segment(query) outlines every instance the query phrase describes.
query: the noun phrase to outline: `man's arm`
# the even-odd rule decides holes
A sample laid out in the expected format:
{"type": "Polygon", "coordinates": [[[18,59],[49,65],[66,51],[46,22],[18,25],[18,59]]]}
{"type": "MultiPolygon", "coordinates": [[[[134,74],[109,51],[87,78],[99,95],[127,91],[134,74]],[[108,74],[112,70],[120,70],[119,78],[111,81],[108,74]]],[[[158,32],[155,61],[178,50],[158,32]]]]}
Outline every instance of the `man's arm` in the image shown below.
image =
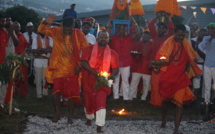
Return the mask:
{"type": "Polygon", "coordinates": [[[155,18],[151,20],[148,25],[148,26],[150,32],[150,36],[151,35],[153,39],[157,36],[158,36],[158,35],[154,26],[156,22],[156,18],[155,18]]]}
{"type": "Polygon", "coordinates": [[[99,72],[92,69],[89,64],[88,61],[84,60],[81,60],[80,63],[83,68],[90,73],[91,73],[96,77],[94,78],[98,78],[98,76],[99,72]]]}
{"type": "Polygon", "coordinates": [[[18,46],[19,42],[19,40],[17,36],[16,35],[16,34],[14,30],[14,26],[13,28],[12,21],[8,30],[8,33],[9,35],[12,39],[15,46],[18,46]]]}
{"type": "Polygon", "coordinates": [[[136,37],[139,33],[140,32],[138,24],[136,22],[133,17],[130,16],[131,23],[133,28],[132,31],[133,29],[132,34],[132,39],[135,39],[136,37]]]}
{"type": "Polygon", "coordinates": [[[168,29],[168,35],[171,35],[169,36],[173,35],[174,31],[174,25],[172,21],[171,22],[171,18],[169,18],[168,21],[167,25],[168,29]]]}
{"type": "Polygon", "coordinates": [[[211,41],[215,38],[211,36],[210,37],[208,40],[207,37],[204,37],[202,41],[198,46],[198,47],[201,51],[205,53],[205,51],[207,48],[207,47],[211,45],[211,41]]]}
{"type": "Polygon", "coordinates": [[[50,15],[45,19],[47,20],[42,21],[39,26],[38,28],[38,32],[39,32],[48,36],[52,37],[52,34],[55,32],[51,31],[52,28],[47,27],[55,22],[53,21],[58,17],[54,14],[52,14],[50,15]]]}

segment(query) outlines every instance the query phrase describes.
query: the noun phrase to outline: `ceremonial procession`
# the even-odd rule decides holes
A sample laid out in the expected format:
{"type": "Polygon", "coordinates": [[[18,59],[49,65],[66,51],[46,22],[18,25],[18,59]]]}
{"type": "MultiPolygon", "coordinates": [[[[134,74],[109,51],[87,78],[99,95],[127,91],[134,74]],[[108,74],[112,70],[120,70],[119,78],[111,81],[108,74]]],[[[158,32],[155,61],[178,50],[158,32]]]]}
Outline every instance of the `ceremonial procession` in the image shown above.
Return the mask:
{"type": "Polygon", "coordinates": [[[215,134],[215,15],[215,0],[90,0],[40,0],[36,1],[30,0],[0,0],[0,124],[0,134],[94,134],[98,133],[113,134],[215,134]]]}

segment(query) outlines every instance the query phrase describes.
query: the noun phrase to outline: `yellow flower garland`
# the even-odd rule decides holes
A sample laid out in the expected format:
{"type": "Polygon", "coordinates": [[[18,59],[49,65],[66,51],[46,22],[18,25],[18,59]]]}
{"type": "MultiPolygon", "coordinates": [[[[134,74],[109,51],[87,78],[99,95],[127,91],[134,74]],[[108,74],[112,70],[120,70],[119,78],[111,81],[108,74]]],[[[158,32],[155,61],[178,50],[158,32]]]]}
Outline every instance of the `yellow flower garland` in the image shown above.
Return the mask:
{"type": "Polygon", "coordinates": [[[120,10],[124,10],[126,8],[127,4],[127,0],[122,0],[124,1],[123,5],[120,4],[120,0],[118,0],[117,3],[117,8],[120,10]]]}

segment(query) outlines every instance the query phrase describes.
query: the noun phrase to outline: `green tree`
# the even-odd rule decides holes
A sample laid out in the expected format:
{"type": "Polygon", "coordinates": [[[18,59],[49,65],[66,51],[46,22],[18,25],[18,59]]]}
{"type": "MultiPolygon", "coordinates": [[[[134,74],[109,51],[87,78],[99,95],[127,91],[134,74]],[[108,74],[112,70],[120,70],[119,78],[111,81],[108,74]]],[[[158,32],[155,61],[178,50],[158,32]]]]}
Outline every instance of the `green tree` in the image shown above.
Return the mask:
{"type": "Polygon", "coordinates": [[[18,5],[20,6],[15,6],[11,8],[8,8],[5,12],[5,13],[10,15],[13,21],[18,21],[20,23],[21,27],[21,31],[24,32],[25,30],[26,25],[28,22],[32,22],[35,26],[36,27],[38,26],[41,20],[41,18],[34,10],[26,8],[25,6],[22,6],[18,5]]]}

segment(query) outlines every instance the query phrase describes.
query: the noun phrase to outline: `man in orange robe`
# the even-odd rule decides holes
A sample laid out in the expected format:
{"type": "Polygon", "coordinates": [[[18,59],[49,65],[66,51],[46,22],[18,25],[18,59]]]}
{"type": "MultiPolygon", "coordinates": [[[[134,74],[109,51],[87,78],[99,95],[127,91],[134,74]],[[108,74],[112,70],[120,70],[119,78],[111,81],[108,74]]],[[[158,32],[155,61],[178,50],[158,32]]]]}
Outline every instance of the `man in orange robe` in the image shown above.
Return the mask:
{"type": "Polygon", "coordinates": [[[160,96],[156,97],[162,99],[162,122],[161,127],[165,127],[166,125],[166,117],[167,111],[169,107],[170,102],[174,103],[176,105],[175,124],[174,134],[179,134],[178,130],[182,116],[183,104],[188,104],[194,101],[195,97],[189,88],[189,86],[191,83],[189,77],[187,73],[194,70],[195,74],[198,75],[202,73],[202,72],[194,61],[194,59],[198,57],[198,56],[194,51],[189,43],[187,39],[185,39],[185,34],[186,30],[185,26],[181,24],[176,26],[174,36],[169,37],[163,44],[159,50],[156,56],[156,60],[159,60],[162,56],[166,57],[166,61],[170,62],[169,63],[168,66],[162,67],[160,70],[159,89],[160,96]],[[191,67],[189,65],[190,63],[191,67]]]}
{"type": "Polygon", "coordinates": [[[50,62],[45,74],[46,79],[49,83],[53,83],[54,87],[53,88],[53,93],[55,108],[55,115],[53,121],[53,122],[57,122],[60,118],[60,110],[59,112],[60,104],[60,96],[64,97],[62,98],[70,100],[68,102],[69,111],[68,116],[68,123],[71,124],[73,123],[72,118],[72,113],[74,108],[74,104],[79,105],[80,105],[81,101],[80,100],[80,93],[78,79],[79,74],[80,70],[79,62],[80,58],[80,53],[81,49],[85,48],[88,44],[84,34],[78,29],[74,29],[73,26],[73,22],[74,22],[73,18],[64,18],[62,23],[63,27],[54,27],[50,28],[49,25],[53,23],[53,21],[57,18],[56,15],[52,14],[44,21],[42,21],[37,31],[53,38],[53,45],[52,54],[50,58],[50,62]]]}
{"type": "Polygon", "coordinates": [[[94,119],[94,113],[96,113],[96,118],[97,132],[99,133],[103,132],[100,128],[105,125],[106,109],[106,102],[107,94],[108,96],[111,92],[111,91],[110,87],[100,85],[98,89],[95,88],[96,80],[100,79],[99,78],[98,73],[99,75],[101,71],[104,72],[111,73],[112,76],[116,75],[119,69],[119,62],[117,53],[113,50],[109,48],[107,44],[109,40],[109,34],[105,31],[100,31],[98,35],[98,43],[95,43],[95,44],[88,47],[83,50],[81,60],[81,64],[84,69],[83,72],[83,80],[84,100],[84,104],[86,116],[87,120],[86,125],[91,125],[91,120],[94,119]]]}

